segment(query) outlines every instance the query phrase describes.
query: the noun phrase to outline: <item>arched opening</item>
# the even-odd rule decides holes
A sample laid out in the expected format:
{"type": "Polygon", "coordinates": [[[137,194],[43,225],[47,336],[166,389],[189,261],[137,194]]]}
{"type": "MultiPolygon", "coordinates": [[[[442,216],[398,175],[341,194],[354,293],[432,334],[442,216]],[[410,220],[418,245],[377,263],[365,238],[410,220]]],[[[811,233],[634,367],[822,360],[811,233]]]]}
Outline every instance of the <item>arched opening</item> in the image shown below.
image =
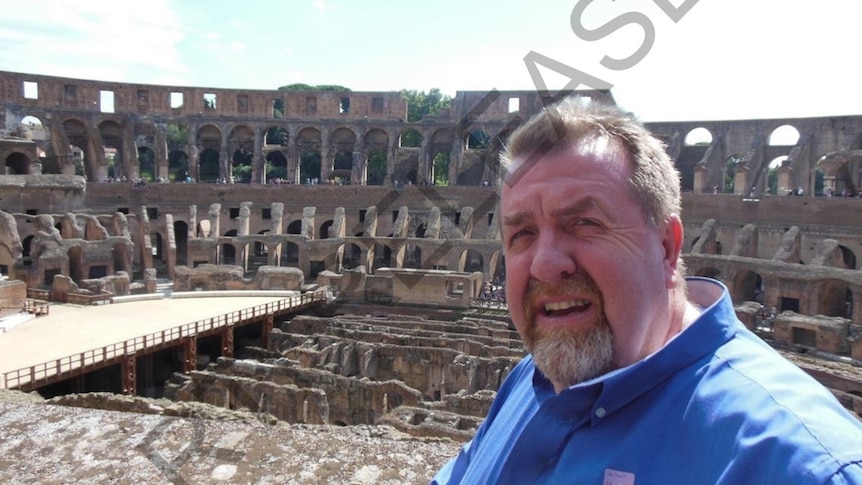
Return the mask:
{"type": "Polygon", "coordinates": [[[176,265],[184,265],[188,264],[187,258],[188,244],[188,224],[184,221],[175,221],[173,225],[176,249],[176,265]]]}
{"type": "Polygon", "coordinates": [[[188,164],[188,156],[184,151],[177,149],[169,151],[168,158],[168,177],[170,182],[191,182],[188,164]]]}
{"type": "Polygon", "coordinates": [[[432,166],[432,177],[433,185],[438,186],[449,186],[449,170],[450,160],[449,153],[443,152],[439,152],[434,156],[432,166]]]}
{"type": "Polygon", "coordinates": [[[387,171],[387,159],[385,150],[376,150],[369,153],[367,164],[366,179],[366,185],[382,185],[384,184],[387,171]]]}
{"type": "Polygon", "coordinates": [[[300,157],[299,183],[304,184],[314,184],[319,183],[321,175],[321,150],[322,140],[320,131],[314,128],[306,127],[298,132],[296,142],[300,157]]]}
{"type": "Polygon", "coordinates": [[[205,149],[200,153],[199,170],[199,178],[200,182],[217,182],[219,178],[219,153],[213,149],[205,149]]]}
{"type": "Polygon", "coordinates": [[[300,158],[300,183],[305,184],[314,184],[319,183],[321,172],[321,157],[320,152],[316,152],[306,151],[308,152],[303,152],[300,158]]]}
{"type": "Polygon", "coordinates": [[[290,242],[286,242],[282,244],[281,263],[284,266],[289,266],[298,267],[299,263],[299,247],[296,243],[290,242]]]}
{"type": "Polygon", "coordinates": [[[474,130],[467,135],[466,142],[466,149],[487,149],[489,146],[491,138],[484,130],[474,130]]]}
{"type": "Polygon", "coordinates": [[[266,145],[288,146],[289,141],[289,137],[288,132],[284,128],[278,127],[271,127],[265,132],[264,143],[266,145]]]}
{"type": "Polygon", "coordinates": [[[856,260],[855,253],[849,248],[843,245],[839,245],[839,249],[841,250],[845,269],[849,269],[853,270],[857,269],[856,266],[856,260]]]}
{"type": "Polygon", "coordinates": [[[223,243],[222,246],[222,253],[221,251],[222,258],[222,264],[229,265],[236,264],[236,251],[233,245],[229,243],[223,243]]]}
{"type": "Polygon", "coordinates": [[[734,193],[735,189],[735,185],[736,169],[738,164],[742,162],[743,158],[741,155],[735,154],[727,158],[725,163],[724,180],[724,193],[734,193]]]}
{"type": "MultiPolygon", "coordinates": [[[[123,134],[123,130],[119,123],[112,121],[105,121],[100,123],[98,128],[103,145],[102,148],[105,158],[105,167],[99,170],[100,174],[106,174],[107,177],[116,178],[123,176],[129,176],[134,172],[130,167],[126,166],[126,162],[122,157],[124,151],[123,134]]],[[[137,150],[138,162],[139,166],[138,171],[139,177],[144,178],[142,174],[144,171],[140,164],[144,162],[150,163],[152,167],[149,171],[151,177],[145,180],[152,181],[154,177],[155,156],[150,147],[151,154],[145,154],[143,161],[141,158],[142,153],[141,149],[149,147],[141,146],[137,150]]]]}
{"type": "Polygon", "coordinates": [[[484,267],[483,265],[484,259],[481,253],[475,250],[470,249],[463,252],[461,259],[461,266],[464,272],[482,272],[484,267]]]}
{"type": "Polygon", "coordinates": [[[703,127],[698,127],[689,131],[684,140],[684,144],[687,146],[707,146],[711,144],[713,140],[713,135],[709,130],[703,127]]]}
{"type": "Polygon", "coordinates": [[[339,185],[344,185],[352,183],[353,157],[353,153],[346,151],[339,151],[335,156],[333,166],[333,170],[330,175],[330,180],[339,185]]]}
{"type": "Polygon", "coordinates": [[[756,273],[749,270],[743,270],[736,275],[734,279],[734,284],[733,301],[737,304],[747,301],[754,301],[763,304],[763,297],[762,278],[756,273]]]}
{"type": "Polygon", "coordinates": [[[374,256],[372,264],[372,271],[382,267],[391,267],[391,258],[392,256],[390,247],[386,245],[380,244],[375,244],[374,249],[374,256]]]}
{"type": "Polygon", "coordinates": [[[239,183],[250,183],[252,175],[252,165],[253,153],[249,150],[245,148],[239,148],[233,153],[232,160],[232,179],[228,182],[239,183]]]}
{"type": "Polygon", "coordinates": [[[302,228],[302,220],[293,220],[287,227],[287,234],[291,234],[300,235],[302,228]]]}
{"type": "Polygon", "coordinates": [[[399,137],[399,147],[404,148],[420,148],[423,140],[423,136],[415,129],[407,129],[402,131],[399,137]]]}
{"type": "Polygon", "coordinates": [[[348,243],[345,248],[342,265],[342,267],[346,270],[354,269],[359,267],[361,263],[362,248],[354,243],[348,243]]]}
{"type": "Polygon", "coordinates": [[[846,303],[849,290],[848,286],[844,283],[840,281],[828,281],[823,283],[820,289],[817,293],[817,303],[818,313],[824,315],[834,317],[845,317],[847,309],[846,303]]]}
{"type": "MultiPolygon", "coordinates": [[[[74,166],[74,173],[85,177],[90,182],[99,182],[99,168],[93,156],[84,150],[88,146],[87,127],[82,121],[75,119],[68,119],[63,122],[63,128],[70,145],[70,151],[68,155],[64,154],[59,154],[60,157],[68,159],[70,164],[74,166]]],[[[65,164],[63,160],[60,161],[61,166],[65,164]]],[[[65,169],[61,173],[69,173],[65,169]]]]}
{"type": "Polygon", "coordinates": [[[800,136],[799,131],[794,127],[790,125],[782,125],[773,130],[768,137],[768,145],[773,146],[793,146],[798,143],[800,136]]]}
{"type": "Polygon", "coordinates": [[[403,268],[413,268],[417,269],[421,267],[422,257],[422,252],[420,247],[411,245],[405,245],[406,250],[404,254],[404,261],[403,268]]]}
{"type": "Polygon", "coordinates": [[[329,231],[334,222],[333,220],[327,220],[321,224],[319,232],[319,239],[329,239],[329,231]]]}
{"type": "Polygon", "coordinates": [[[22,175],[30,173],[30,163],[26,155],[19,152],[15,152],[6,157],[5,163],[6,174],[15,175],[22,175]]]}
{"type": "Polygon", "coordinates": [[[293,183],[289,176],[288,178],[287,166],[287,159],[281,151],[272,151],[267,154],[265,167],[266,169],[266,177],[267,183],[274,184],[293,183]]]}
{"type": "MultiPolygon", "coordinates": [[[[156,180],[155,163],[155,153],[151,148],[144,146],[138,148],[139,177],[148,182],[152,182],[156,180]]],[[[109,164],[109,176],[113,176],[112,164],[109,164]]]]}
{"type": "MultiPolygon", "coordinates": [[[[779,194],[778,179],[779,181],[779,171],[782,165],[789,157],[786,155],[782,155],[771,160],[768,165],[768,192],[775,195],[785,195],[783,194],[779,194]]],[[[786,187],[785,189],[789,195],[793,188],[786,187]]]]}

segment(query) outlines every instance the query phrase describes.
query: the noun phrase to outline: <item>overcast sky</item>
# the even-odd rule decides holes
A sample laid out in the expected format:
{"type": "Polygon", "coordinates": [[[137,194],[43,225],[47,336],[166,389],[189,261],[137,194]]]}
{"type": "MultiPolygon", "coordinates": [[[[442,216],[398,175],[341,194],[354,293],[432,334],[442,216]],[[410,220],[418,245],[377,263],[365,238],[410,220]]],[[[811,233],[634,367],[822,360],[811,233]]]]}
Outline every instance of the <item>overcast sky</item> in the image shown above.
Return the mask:
{"type": "MultiPolygon", "coordinates": [[[[486,1],[436,0],[432,2],[356,0],[208,1],[150,0],[143,2],[108,0],[0,0],[0,70],[122,82],[227,88],[272,89],[294,82],[344,85],[356,91],[440,90],[453,96],[457,90],[531,90],[537,87],[523,60],[530,51],[613,86],[612,91],[618,103],[648,121],[736,119],[850,115],[862,114],[859,24],[862,14],[862,2],[843,0],[804,2],[800,0],[504,0],[486,1]],[[665,11],[689,9],[676,23],[665,11]],[[616,68],[606,67],[605,57],[618,60],[616,68]]],[[[549,89],[560,89],[570,80],[543,68],[543,80],[549,89]]]]}

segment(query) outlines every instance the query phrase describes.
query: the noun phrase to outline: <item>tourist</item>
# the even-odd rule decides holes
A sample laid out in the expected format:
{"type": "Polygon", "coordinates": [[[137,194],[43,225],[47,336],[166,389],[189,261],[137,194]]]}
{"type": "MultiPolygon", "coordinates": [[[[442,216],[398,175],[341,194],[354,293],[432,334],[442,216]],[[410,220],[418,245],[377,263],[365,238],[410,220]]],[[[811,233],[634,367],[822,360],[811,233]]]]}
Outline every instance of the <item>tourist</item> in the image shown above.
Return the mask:
{"type": "Polygon", "coordinates": [[[439,471],[433,483],[495,484],[572,483],[663,484],[862,483],[862,424],[824,387],[764,343],[738,320],[727,288],[716,280],[684,277],[679,175],[660,143],[638,122],[614,108],[568,101],[546,109],[513,133],[502,157],[507,170],[502,186],[500,208],[508,306],[515,326],[530,353],[507,375],[484,422],[458,455],[439,471]]]}

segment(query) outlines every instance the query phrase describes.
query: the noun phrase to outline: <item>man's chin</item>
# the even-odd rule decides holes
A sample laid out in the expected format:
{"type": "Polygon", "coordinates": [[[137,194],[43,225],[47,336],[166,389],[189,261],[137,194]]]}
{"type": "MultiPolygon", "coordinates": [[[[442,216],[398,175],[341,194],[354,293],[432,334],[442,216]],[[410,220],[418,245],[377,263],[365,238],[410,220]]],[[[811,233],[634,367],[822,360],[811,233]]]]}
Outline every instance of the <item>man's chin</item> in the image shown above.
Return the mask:
{"type": "Polygon", "coordinates": [[[574,328],[561,325],[537,327],[531,329],[530,338],[526,339],[527,347],[531,353],[536,366],[558,389],[568,387],[601,375],[611,370],[613,359],[613,348],[612,335],[609,327],[604,324],[586,328],[574,328]]]}

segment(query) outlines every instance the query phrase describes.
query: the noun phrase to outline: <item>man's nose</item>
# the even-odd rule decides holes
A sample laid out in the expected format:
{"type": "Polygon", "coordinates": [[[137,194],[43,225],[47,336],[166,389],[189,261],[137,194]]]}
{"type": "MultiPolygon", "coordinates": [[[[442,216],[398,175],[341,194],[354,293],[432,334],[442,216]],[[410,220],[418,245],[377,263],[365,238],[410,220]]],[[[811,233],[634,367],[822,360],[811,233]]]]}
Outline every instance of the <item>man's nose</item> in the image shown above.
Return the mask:
{"type": "Polygon", "coordinates": [[[555,233],[546,231],[540,234],[537,243],[531,266],[531,276],[537,280],[547,283],[554,283],[575,274],[577,267],[570,249],[565,240],[555,233]]]}

